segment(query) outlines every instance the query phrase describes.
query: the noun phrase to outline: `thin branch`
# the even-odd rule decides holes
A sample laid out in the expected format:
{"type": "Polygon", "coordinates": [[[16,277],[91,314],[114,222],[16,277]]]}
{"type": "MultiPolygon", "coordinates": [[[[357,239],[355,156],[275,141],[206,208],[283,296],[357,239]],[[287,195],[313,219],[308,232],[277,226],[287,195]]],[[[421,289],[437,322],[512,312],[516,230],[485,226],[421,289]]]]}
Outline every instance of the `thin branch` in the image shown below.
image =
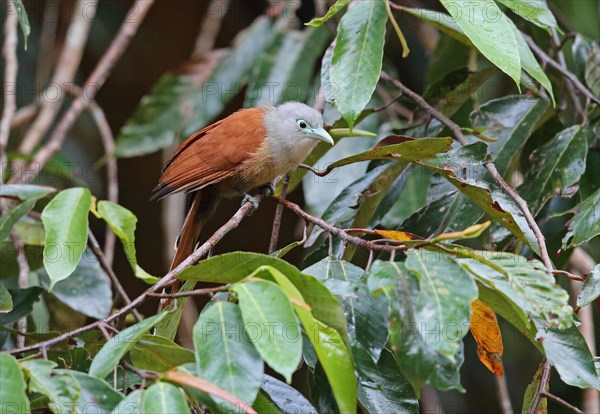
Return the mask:
{"type": "Polygon", "coordinates": [[[3,47],[3,54],[5,62],[4,79],[4,106],[2,116],[0,123],[0,183],[3,182],[4,169],[7,164],[7,159],[6,152],[12,119],[16,111],[16,83],[18,68],[18,62],[16,50],[18,43],[17,27],[18,19],[15,6],[11,0],[7,4],[8,9],[4,27],[4,33],[5,37],[3,47]]]}
{"type": "Polygon", "coordinates": [[[500,403],[500,406],[503,414],[512,414],[514,413],[507,384],[506,376],[505,375],[501,377],[495,377],[496,380],[497,392],[500,403]]]}
{"type": "Polygon", "coordinates": [[[584,414],[584,412],[572,405],[566,401],[555,395],[546,391],[542,391],[542,396],[559,404],[567,408],[572,412],[578,414],[584,414]]]}
{"type": "Polygon", "coordinates": [[[405,246],[398,246],[380,245],[373,241],[369,241],[350,235],[344,230],[331,225],[319,218],[311,215],[303,210],[296,204],[290,201],[277,196],[272,196],[277,202],[283,205],[287,208],[306,221],[314,224],[326,231],[328,234],[333,235],[341,239],[342,241],[370,250],[390,253],[399,250],[405,249],[405,246]]]}
{"type": "MultiPolygon", "coordinates": [[[[238,227],[241,222],[253,208],[252,203],[248,202],[240,207],[236,213],[203,244],[199,247],[189,256],[176,267],[170,271],[157,282],[141,294],[130,303],[114,313],[101,320],[99,320],[48,340],[27,346],[6,351],[11,354],[17,354],[42,348],[43,347],[47,348],[75,336],[97,328],[101,324],[107,324],[124,316],[130,313],[150,297],[150,294],[159,292],[175,281],[177,276],[185,269],[195,264],[212,250],[216,244],[226,236],[229,232],[238,227]]],[[[263,200],[264,196],[260,194],[255,197],[259,202],[263,200]]]]}
{"type": "Polygon", "coordinates": [[[22,154],[30,154],[40,142],[55,118],[61,107],[65,94],[63,89],[68,89],[73,82],[83,54],[93,19],[89,18],[94,16],[98,0],[85,0],[76,2],[72,21],[67,31],[65,42],[50,84],[41,95],[42,99],[40,111],[36,119],[23,138],[18,150],[22,154]],[[43,97],[56,95],[56,91],[52,92],[56,87],[60,89],[56,99],[43,99],[43,97]]]}
{"type": "Polygon", "coordinates": [[[48,143],[37,152],[28,166],[21,170],[10,180],[14,183],[25,182],[33,178],[62,146],[67,134],[81,113],[89,104],[106,80],[110,71],[122,55],[130,41],[137,31],[148,11],[155,0],[136,0],[131,9],[132,13],[127,15],[136,17],[124,21],[120,28],[118,33],[90,76],[82,87],[85,93],[74,100],[71,105],[61,118],[49,138],[48,143]]]}
{"type": "Polygon", "coordinates": [[[578,78],[578,77],[560,64],[552,59],[534,42],[532,38],[525,34],[524,33],[525,40],[536,55],[543,61],[558,71],[570,81],[576,89],[589,99],[599,105],[600,105],[600,99],[594,96],[578,78]]]}
{"type": "Polygon", "coordinates": [[[540,382],[540,386],[536,395],[533,403],[529,411],[529,414],[537,414],[537,409],[541,400],[543,394],[548,386],[550,378],[551,368],[550,362],[546,359],[544,359],[543,364],[542,377],[540,382]]]}
{"type": "Polygon", "coordinates": [[[15,112],[14,116],[11,121],[10,129],[16,129],[21,127],[25,125],[31,121],[35,117],[39,109],[39,105],[36,101],[26,106],[20,108],[15,112]]]}
{"type": "MultiPolygon", "coordinates": [[[[529,226],[534,233],[540,249],[540,255],[548,273],[551,275],[554,269],[546,247],[544,235],[542,233],[525,201],[501,176],[493,163],[486,163],[485,167],[492,177],[500,186],[513,200],[518,205],[526,220],[529,226]]],[[[420,96],[405,86],[398,80],[383,71],[381,77],[390,82],[404,94],[416,103],[422,108],[449,128],[457,140],[463,145],[467,145],[468,143],[462,131],[461,127],[430,105],[420,96]]]]}
{"type": "MultiPolygon", "coordinates": [[[[271,254],[276,250],[281,226],[283,211],[283,204],[277,204],[273,222],[273,224],[271,236],[268,253],[271,254]]],[[[280,194],[284,199],[287,194],[287,190],[289,182],[289,173],[285,175],[283,180],[280,194]]]]}
{"type": "MultiPolygon", "coordinates": [[[[92,251],[98,260],[101,267],[107,274],[112,282],[113,285],[125,303],[126,305],[130,305],[132,302],[125,290],[121,284],[118,278],[106,260],[103,252],[97,240],[89,227],[88,229],[88,239],[90,247],[92,251]]],[[[132,312],[138,321],[141,321],[143,318],[141,314],[135,309],[133,309],[132,312]]]]}
{"type": "Polygon", "coordinates": [[[564,275],[568,277],[569,279],[582,282],[585,281],[585,278],[581,276],[573,274],[567,271],[561,270],[555,270],[554,269],[553,274],[558,275],[564,275]]]}

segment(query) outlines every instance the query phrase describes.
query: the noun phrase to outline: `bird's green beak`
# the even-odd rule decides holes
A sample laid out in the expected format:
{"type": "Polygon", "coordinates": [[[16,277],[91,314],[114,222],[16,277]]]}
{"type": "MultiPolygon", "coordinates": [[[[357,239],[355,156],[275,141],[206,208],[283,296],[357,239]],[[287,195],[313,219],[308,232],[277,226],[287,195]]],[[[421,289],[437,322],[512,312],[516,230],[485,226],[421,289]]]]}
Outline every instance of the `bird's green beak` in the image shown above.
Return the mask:
{"type": "Polygon", "coordinates": [[[331,145],[334,145],[334,141],[330,134],[322,127],[318,127],[320,128],[311,128],[309,132],[310,137],[314,139],[328,143],[331,145]]]}

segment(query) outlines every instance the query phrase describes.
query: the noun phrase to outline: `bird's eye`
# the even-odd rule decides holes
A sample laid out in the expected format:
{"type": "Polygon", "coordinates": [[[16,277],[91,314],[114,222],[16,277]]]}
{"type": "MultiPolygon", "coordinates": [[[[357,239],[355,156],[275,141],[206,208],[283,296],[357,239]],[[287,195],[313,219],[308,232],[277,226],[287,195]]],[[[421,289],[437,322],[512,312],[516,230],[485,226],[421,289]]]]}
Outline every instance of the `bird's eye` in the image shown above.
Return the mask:
{"type": "Polygon", "coordinates": [[[306,122],[303,120],[298,120],[297,123],[299,127],[299,128],[304,129],[308,126],[306,122]]]}

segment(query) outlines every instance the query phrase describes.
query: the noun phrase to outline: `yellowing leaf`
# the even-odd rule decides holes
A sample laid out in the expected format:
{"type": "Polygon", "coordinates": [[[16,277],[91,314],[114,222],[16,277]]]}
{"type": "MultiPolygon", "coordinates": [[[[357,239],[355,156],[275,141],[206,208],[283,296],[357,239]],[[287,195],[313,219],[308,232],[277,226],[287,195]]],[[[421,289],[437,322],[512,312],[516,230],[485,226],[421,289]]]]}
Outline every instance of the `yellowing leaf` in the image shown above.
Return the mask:
{"type": "Polygon", "coordinates": [[[445,233],[441,234],[434,239],[436,240],[461,239],[472,238],[477,237],[490,226],[491,222],[489,220],[483,223],[474,225],[469,227],[462,231],[445,233]]]}
{"type": "Polygon", "coordinates": [[[408,232],[399,231],[385,230],[375,230],[375,233],[387,239],[399,241],[403,241],[422,240],[422,237],[416,235],[408,232]]]}
{"type": "Polygon", "coordinates": [[[472,315],[470,326],[470,330],[478,346],[477,350],[480,361],[492,372],[499,377],[503,377],[503,366],[501,361],[501,357],[503,353],[503,346],[501,332],[494,311],[480,300],[476,300],[471,303],[472,315]]]}

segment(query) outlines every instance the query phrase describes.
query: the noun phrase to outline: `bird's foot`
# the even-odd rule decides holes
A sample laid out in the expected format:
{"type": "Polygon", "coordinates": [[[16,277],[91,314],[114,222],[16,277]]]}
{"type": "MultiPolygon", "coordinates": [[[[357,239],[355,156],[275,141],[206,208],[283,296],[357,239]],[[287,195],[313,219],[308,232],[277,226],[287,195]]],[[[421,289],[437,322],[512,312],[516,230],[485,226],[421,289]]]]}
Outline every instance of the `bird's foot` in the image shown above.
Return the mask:
{"type": "Polygon", "coordinates": [[[270,197],[275,194],[276,186],[275,182],[271,182],[261,187],[261,193],[266,197],[270,197]]]}
{"type": "Polygon", "coordinates": [[[247,193],[243,193],[244,197],[241,204],[242,206],[249,201],[252,205],[252,209],[249,211],[248,216],[252,215],[258,208],[259,207],[259,203],[257,199],[253,196],[247,193]]]}

